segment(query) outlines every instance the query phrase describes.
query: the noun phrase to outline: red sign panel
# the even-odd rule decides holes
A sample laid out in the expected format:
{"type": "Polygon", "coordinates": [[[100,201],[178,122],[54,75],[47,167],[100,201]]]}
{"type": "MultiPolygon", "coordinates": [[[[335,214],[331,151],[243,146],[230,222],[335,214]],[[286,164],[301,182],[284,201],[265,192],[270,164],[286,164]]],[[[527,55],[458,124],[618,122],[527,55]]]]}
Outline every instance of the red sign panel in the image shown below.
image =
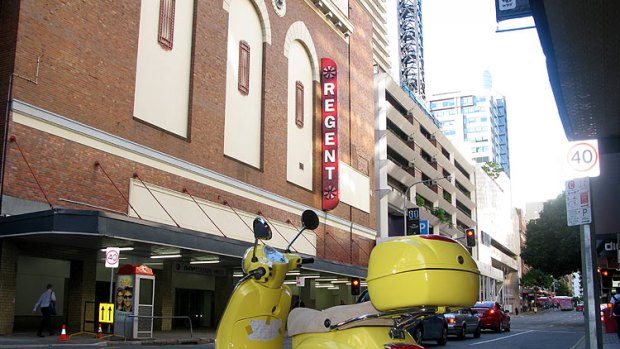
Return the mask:
{"type": "Polygon", "coordinates": [[[339,188],[338,169],[339,165],[338,154],[338,129],[337,68],[336,64],[332,59],[326,58],[321,58],[322,122],[322,207],[325,212],[333,209],[339,204],[339,188]]]}

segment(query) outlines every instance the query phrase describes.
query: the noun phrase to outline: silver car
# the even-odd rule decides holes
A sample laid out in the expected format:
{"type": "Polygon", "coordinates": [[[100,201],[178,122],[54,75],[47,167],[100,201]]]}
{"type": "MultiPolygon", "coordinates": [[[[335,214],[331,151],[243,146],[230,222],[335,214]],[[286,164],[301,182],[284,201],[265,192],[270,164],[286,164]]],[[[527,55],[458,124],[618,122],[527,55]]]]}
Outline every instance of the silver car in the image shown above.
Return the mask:
{"type": "Polygon", "coordinates": [[[444,316],[448,325],[448,335],[456,335],[460,339],[464,339],[467,334],[473,334],[474,338],[479,338],[481,334],[481,330],[480,321],[477,315],[477,311],[467,308],[466,308],[461,310],[449,313],[445,313],[444,316]]]}

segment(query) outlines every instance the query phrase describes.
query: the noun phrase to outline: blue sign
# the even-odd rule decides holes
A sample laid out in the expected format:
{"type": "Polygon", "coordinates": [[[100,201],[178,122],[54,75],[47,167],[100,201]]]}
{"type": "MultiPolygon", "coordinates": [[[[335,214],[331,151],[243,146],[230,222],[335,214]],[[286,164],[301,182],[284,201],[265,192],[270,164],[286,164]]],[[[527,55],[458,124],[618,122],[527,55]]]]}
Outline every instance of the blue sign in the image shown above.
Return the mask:
{"type": "Polygon", "coordinates": [[[428,220],[420,220],[420,234],[423,235],[428,235],[429,233],[429,225],[428,220]]]}

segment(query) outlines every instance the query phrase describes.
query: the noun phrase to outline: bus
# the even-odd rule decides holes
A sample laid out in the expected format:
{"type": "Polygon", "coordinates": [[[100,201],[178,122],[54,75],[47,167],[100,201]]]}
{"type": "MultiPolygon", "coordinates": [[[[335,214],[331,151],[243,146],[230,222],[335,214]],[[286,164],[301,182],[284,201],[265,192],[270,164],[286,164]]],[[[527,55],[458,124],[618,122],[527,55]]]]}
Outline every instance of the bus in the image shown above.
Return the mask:
{"type": "Polygon", "coordinates": [[[555,296],[554,298],[553,296],[553,301],[559,306],[560,310],[565,311],[572,311],[573,309],[573,302],[572,297],[568,296],[555,296]]]}

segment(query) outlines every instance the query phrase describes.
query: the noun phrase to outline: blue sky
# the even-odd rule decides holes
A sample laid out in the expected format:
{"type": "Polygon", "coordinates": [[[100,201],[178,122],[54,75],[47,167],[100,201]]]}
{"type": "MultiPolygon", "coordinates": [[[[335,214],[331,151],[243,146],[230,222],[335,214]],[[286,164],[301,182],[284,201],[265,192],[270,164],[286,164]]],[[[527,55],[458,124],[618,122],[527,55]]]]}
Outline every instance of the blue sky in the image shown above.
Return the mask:
{"type": "MultiPolygon", "coordinates": [[[[549,82],[545,61],[536,30],[532,29],[500,33],[496,33],[494,0],[422,0],[423,28],[426,88],[427,97],[434,93],[453,91],[463,88],[480,88],[483,70],[488,70],[493,74],[493,88],[506,97],[508,117],[513,203],[518,207],[523,207],[526,202],[545,201],[556,197],[563,190],[566,177],[566,156],[568,145],[557,110],[549,82]]],[[[532,26],[533,21],[527,23],[532,26]]]]}

